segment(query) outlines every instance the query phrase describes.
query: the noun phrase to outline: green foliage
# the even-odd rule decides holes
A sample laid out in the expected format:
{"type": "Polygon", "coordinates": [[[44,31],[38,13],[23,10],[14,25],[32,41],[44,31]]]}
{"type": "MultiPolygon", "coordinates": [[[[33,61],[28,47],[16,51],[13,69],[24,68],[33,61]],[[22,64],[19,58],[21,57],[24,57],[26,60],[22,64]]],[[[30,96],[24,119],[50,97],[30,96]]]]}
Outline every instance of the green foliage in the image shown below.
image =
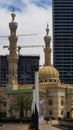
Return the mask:
{"type": "Polygon", "coordinates": [[[0,118],[5,118],[6,116],[6,112],[0,112],[0,118]]]}
{"type": "Polygon", "coordinates": [[[4,124],[0,123],[0,127],[4,126],[2,125],[4,124]]]}
{"type": "MultiPolygon", "coordinates": [[[[20,111],[20,117],[23,118],[24,116],[24,109],[26,112],[26,114],[28,110],[31,110],[32,97],[23,95],[18,95],[16,96],[11,100],[10,107],[10,111],[14,110],[16,112],[20,111]]],[[[27,114],[26,115],[27,117],[27,114]]]]}
{"type": "Polygon", "coordinates": [[[13,118],[1,118],[0,121],[2,123],[20,123],[21,125],[21,121],[23,123],[31,123],[32,120],[31,117],[27,117],[29,118],[21,118],[17,119],[13,118]]]}
{"type": "Polygon", "coordinates": [[[63,118],[62,121],[67,121],[70,122],[68,121],[73,122],[73,118],[63,118]]]}
{"type": "Polygon", "coordinates": [[[51,118],[51,120],[57,119],[55,117],[45,117],[44,119],[45,121],[49,121],[50,119],[51,118]]]}
{"type": "Polygon", "coordinates": [[[45,117],[44,119],[45,121],[49,121],[49,117],[45,117]]]}

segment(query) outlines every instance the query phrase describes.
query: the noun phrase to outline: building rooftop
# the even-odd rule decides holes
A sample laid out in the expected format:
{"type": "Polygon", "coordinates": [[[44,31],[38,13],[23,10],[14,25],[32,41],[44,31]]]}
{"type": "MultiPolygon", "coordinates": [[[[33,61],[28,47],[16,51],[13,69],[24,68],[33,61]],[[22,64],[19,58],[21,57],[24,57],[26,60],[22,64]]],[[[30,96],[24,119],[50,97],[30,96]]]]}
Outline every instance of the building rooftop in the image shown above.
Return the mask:
{"type": "MultiPolygon", "coordinates": [[[[28,89],[16,90],[11,90],[10,89],[6,90],[7,95],[8,94],[10,94],[13,93],[11,94],[18,93],[30,93],[34,90],[32,89],[28,89]]],[[[48,92],[44,89],[43,89],[38,90],[42,93],[46,93],[48,92]]]]}

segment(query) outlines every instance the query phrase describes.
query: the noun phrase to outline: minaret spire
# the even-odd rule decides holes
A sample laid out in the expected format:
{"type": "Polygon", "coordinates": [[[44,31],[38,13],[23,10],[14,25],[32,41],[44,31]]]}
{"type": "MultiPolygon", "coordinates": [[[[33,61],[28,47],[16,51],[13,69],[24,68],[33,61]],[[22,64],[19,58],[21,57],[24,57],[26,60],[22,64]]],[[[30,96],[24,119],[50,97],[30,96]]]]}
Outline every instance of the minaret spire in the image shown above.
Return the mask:
{"type": "Polygon", "coordinates": [[[49,35],[49,30],[48,26],[50,25],[47,24],[46,32],[46,36],[44,37],[45,45],[44,51],[45,53],[45,64],[43,65],[47,66],[50,66],[51,64],[51,51],[50,47],[51,37],[49,35]]]}
{"type": "Polygon", "coordinates": [[[14,12],[14,7],[11,14],[12,18],[12,21],[14,21],[15,17],[16,16],[14,12]]]}
{"type": "Polygon", "coordinates": [[[8,82],[7,87],[11,89],[17,89],[18,85],[18,64],[17,66],[18,62],[18,58],[19,58],[16,51],[17,49],[17,43],[18,37],[16,36],[16,32],[18,24],[13,20],[15,20],[15,16],[16,16],[14,12],[14,8],[12,14],[11,12],[12,20],[9,24],[10,31],[9,42],[10,42],[9,49],[9,54],[7,58],[8,60],[8,82]]]}
{"type": "Polygon", "coordinates": [[[49,32],[49,27],[48,29],[49,25],[47,24],[46,32],[46,36],[48,36],[49,32]]]}

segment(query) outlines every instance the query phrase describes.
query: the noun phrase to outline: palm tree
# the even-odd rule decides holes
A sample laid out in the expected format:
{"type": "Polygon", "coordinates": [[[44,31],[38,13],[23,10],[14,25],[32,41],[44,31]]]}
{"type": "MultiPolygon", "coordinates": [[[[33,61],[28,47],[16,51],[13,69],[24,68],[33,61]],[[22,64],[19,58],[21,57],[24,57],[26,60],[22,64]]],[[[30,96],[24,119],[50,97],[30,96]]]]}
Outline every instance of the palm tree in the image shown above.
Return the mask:
{"type": "Polygon", "coordinates": [[[71,111],[73,111],[73,101],[72,99],[71,106],[71,111]]]}
{"type": "MultiPolygon", "coordinates": [[[[23,118],[24,116],[24,110],[27,112],[25,113],[29,112],[27,111],[31,109],[31,106],[32,100],[30,96],[20,95],[18,95],[14,97],[11,101],[10,105],[10,109],[16,111],[14,112],[20,111],[20,118],[23,118]]],[[[27,115],[28,114],[26,114],[26,115],[27,115]]]]}
{"type": "Polygon", "coordinates": [[[0,111],[1,113],[1,109],[2,101],[2,96],[0,94],[0,111]]]}
{"type": "Polygon", "coordinates": [[[25,105],[26,116],[27,118],[27,115],[28,111],[32,111],[31,110],[32,98],[31,96],[26,102],[25,105]]]}
{"type": "Polygon", "coordinates": [[[0,113],[1,111],[1,106],[4,104],[2,103],[6,103],[6,98],[0,95],[0,113]]]}

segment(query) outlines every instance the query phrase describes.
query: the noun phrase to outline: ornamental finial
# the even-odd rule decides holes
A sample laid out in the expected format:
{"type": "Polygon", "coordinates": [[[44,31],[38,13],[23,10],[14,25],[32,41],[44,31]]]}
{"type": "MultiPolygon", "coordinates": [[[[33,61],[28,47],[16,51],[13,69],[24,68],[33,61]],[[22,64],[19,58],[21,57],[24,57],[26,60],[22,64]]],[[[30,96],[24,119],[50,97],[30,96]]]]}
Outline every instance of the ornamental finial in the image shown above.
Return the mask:
{"type": "Polygon", "coordinates": [[[14,12],[14,8],[13,7],[11,15],[12,17],[12,23],[14,21],[15,17],[16,16],[14,12]]]}
{"type": "Polygon", "coordinates": [[[46,36],[48,36],[49,32],[49,27],[48,29],[49,25],[47,24],[46,32],[46,36]]]}

